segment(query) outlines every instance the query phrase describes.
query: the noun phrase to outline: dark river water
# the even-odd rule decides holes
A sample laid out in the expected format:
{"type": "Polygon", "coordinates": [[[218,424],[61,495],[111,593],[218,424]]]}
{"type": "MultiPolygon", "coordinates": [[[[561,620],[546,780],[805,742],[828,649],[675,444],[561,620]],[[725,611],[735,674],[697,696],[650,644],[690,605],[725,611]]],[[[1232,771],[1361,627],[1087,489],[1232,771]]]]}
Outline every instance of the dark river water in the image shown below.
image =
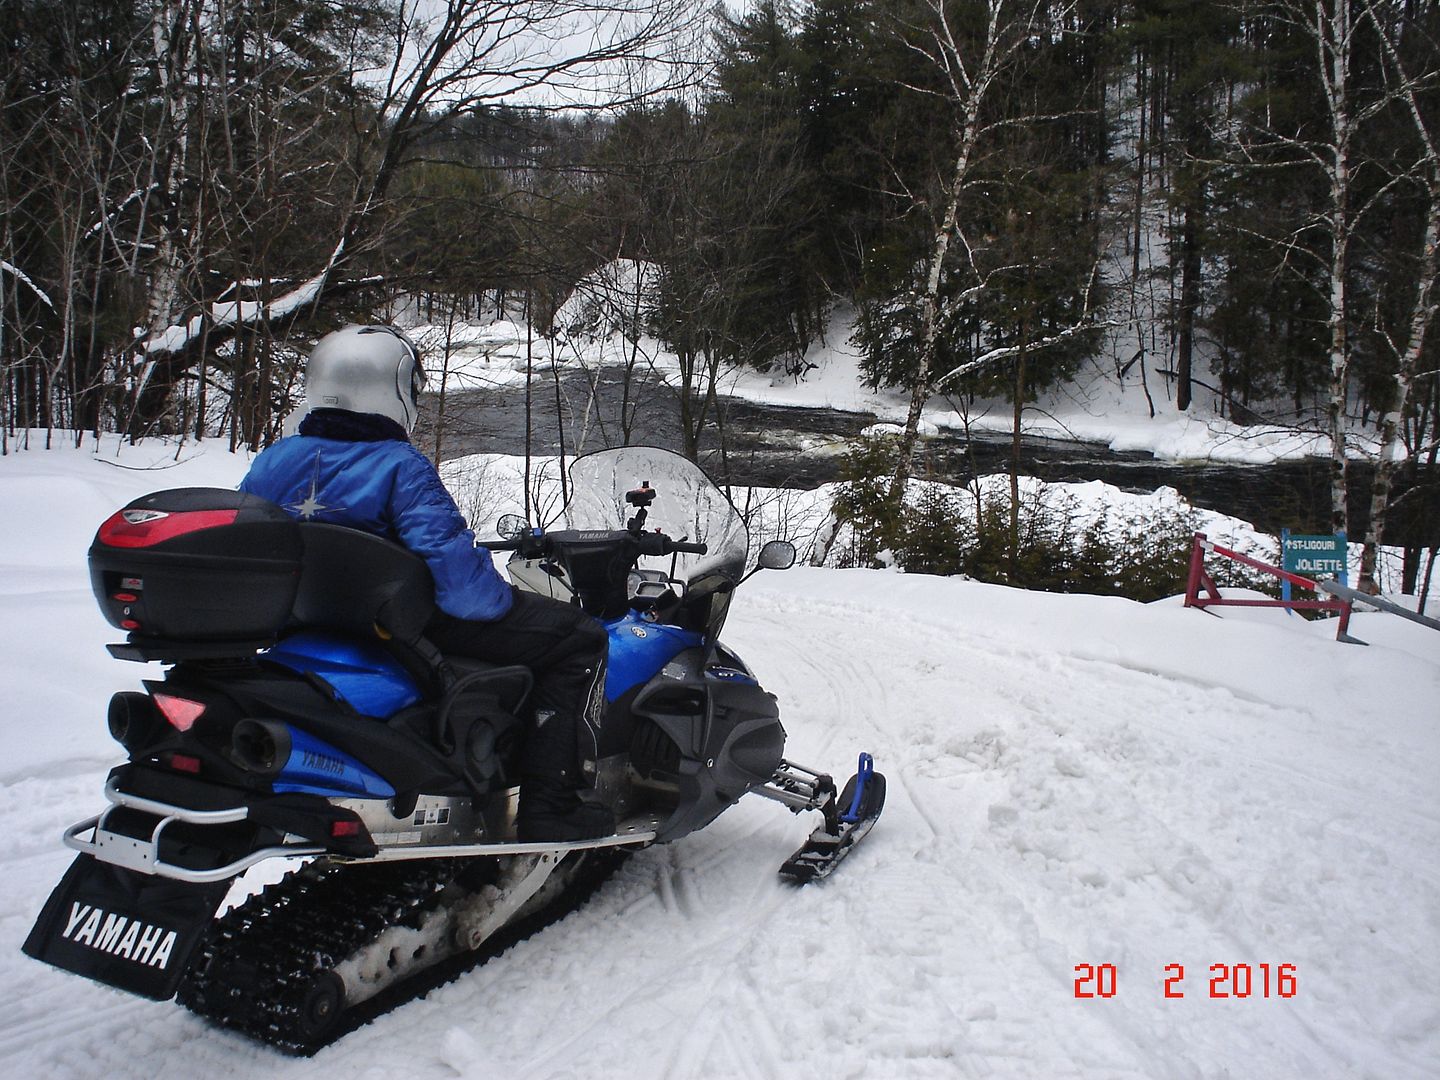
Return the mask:
{"type": "MultiPolygon", "coordinates": [[[[1173,487],[1195,505],[1247,520],[1263,531],[1329,532],[1329,461],[1318,457],[1262,466],[1177,463],[1157,460],[1145,452],[1115,452],[1101,444],[1042,438],[1022,439],[1021,472],[1051,482],[1102,481],[1128,491],[1149,492],[1161,486],[1173,487]]],[[[873,414],[778,406],[722,398],[720,423],[712,417],[701,440],[701,462],[713,477],[744,485],[809,488],[838,479],[843,442],[878,420],[873,414]]],[[[599,377],[598,409],[584,375],[562,374],[558,396],[554,382],[537,382],[530,404],[532,452],[542,456],[561,451],[562,418],[566,454],[625,443],[619,408],[624,397],[617,370],[605,369],[599,377]]],[[[526,443],[526,399],[523,389],[470,391],[447,398],[441,457],[447,459],[479,452],[521,454],[526,443]]],[[[948,432],[923,441],[915,475],[955,483],[1008,469],[1011,450],[1009,435],[976,434],[967,442],[963,434],[948,432]]],[[[657,381],[645,383],[630,395],[635,408],[628,442],[681,449],[682,437],[675,391],[657,381]]],[[[1440,483],[1433,479],[1402,500],[1398,485],[1385,539],[1386,543],[1431,544],[1440,525],[1440,483]]],[[[1368,523],[1372,468],[1352,461],[1349,484],[1351,533],[1358,541],[1368,523]]],[[[416,443],[429,452],[434,443],[434,401],[423,412],[416,443]]]]}

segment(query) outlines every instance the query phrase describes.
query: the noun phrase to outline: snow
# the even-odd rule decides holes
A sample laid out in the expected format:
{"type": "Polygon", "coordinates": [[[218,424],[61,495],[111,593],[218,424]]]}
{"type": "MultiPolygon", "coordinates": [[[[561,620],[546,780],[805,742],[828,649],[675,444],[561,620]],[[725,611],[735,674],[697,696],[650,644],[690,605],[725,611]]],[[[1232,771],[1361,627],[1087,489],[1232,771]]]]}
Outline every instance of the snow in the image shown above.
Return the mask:
{"type": "MultiPolygon", "coordinates": [[[[1195,406],[1187,413],[1177,412],[1159,375],[1151,389],[1154,417],[1134,371],[1122,378],[1097,359],[1068,384],[1045,391],[1027,407],[1021,424],[1026,435],[1097,443],[1118,451],[1144,451],[1161,460],[1234,464],[1265,464],[1309,456],[1328,457],[1328,436],[1298,426],[1237,424],[1214,415],[1210,394],[1197,387],[1195,406]]],[[[651,336],[627,337],[614,328],[636,324],[635,296],[648,297],[656,273],[650,264],[621,261],[604,266],[581,284],[556,314],[556,337],[528,336],[525,326],[505,319],[491,323],[417,324],[411,331],[431,355],[444,355],[451,387],[523,387],[527,363],[538,371],[635,363],[679,386],[679,360],[651,336]]],[[[860,353],[850,341],[855,313],[842,306],[833,314],[824,339],[809,347],[802,376],[737,369],[721,376],[721,393],[776,406],[875,413],[878,421],[866,434],[901,431],[909,408],[909,393],[892,389],[873,390],[864,385],[860,353]]],[[[966,428],[967,420],[953,396],[937,393],[926,406],[920,428],[923,437],[966,428]]],[[[968,427],[976,432],[1009,434],[1013,423],[1011,403],[995,399],[977,401],[969,410],[968,427]]],[[[1350,455],[1375,457],[1378,442],[1373,430],[1357,428],[1349,433],[1350,455]]]]}
{"type": "Polygon", "coordinates": [[[812,824],[763,799],[747,797],[699,834],[639,853],[578,912],[481,968],[361,1029],[308,1061],[287,1058],[205,1025],[175,1005],[130,998],[24,958],[19,944],[72,855],[58,842],[61,828],[99,809],[104,771],[121,756],[104,731],[104,702],[144,673],[103,653],[113,636],[90,599],[83,553],[98,522],[136,494],[169,486],[234,485],[247,463],[216,448],[106,445],[102,452],[59,450],[0,458],[0,502],[11,524],[0,552],[0,641],[11,709],[0,802],[7,823],[0,908],[0,978],[8,991],[0,1042],[6,1075],[58,1077],[495,1077],[1326,1077],[1425,1078],[1440,1072],[1440,635],[1391,616],[1357,610],[1350,628],[1369,648],[1335,643],[1332,625],[1259,609],[1185,610],[1177,598],[1146,605],[1120,599],[1031,593],[968,581],[874,571],[801,568],[754,577],[732,607],[726,638],[779,698],[793,761],[846,773],[863,749],[889,778],[889,805],[873,833],[832,879],[798,890],[774,874],[812,824]],[[1256,990],[1247,999],[1209,997],[1210,965],[1251,964],[1256,990]],[[1114,997],[1077,999],[1076,965],[1115,965],[1114,997]],[[1298,991],[1282,999],[1273,980],[1280,964],[1295,964],[1298,991]],[[1163,996],[1172,964],[1184,965],[1183,1000],[1163,996]],[[1261,964],[1271,965],[1271,996],[1260,993],[1261,964]]]}
{"type": "Polygon", "coordinates": [[[592,369],[600,366],[634,364],[672,378],[679,368],[675,357],[642,331],[653,309],[660,268],[653,263],[624,259],[608,262],[580,281],[557,309],[552,321],[557,333],[548,338],[532,331],[523,323],[500,317],[487,323],[456,320],[446,323],[425,322],[417,311],[403,307],[395,313],[399,320],[413,323],[410,333],[428,356],[440,358],[430,362],[430,386],[437,389],[443,377],[447,389],[512,388],[524,386],[527,369],[548,372],[552,367],[592,369]]]}
{"type": "MultiPolygon", "coordinates": [[[[1160,460],[1261,464],[1307,456],[1328,456],[1328,437],[1311,432],[1282,426],[1242,426],[1209,414],[1201,403],[1188,413],[1179,413],[1155,386],[1156,414],[1153,418],[1136,378],[1124,382],[1097,363],[1085,369],[1072,384],[1044,391],[1039,401],[1028,406],[1022,424],[1026,435],[1100,443],[1118,451],[1147,451],[1160,460]]],[[[826,340],[812,347],[805,360],[814,365],[802,379],[743,371],[726,377],[724,391],[737,397],[796,407],[820,407],[876,413],[882,430],[904,423],[909,405],[908,393],[895,390],[871,390],[863,385],[859,351],[849,340],[854,314],[841,309],[832,320],[826,340]]],[[[969,425],[972,431],[1010,433],[1013,422],[1011,403],[997,400],[979,402],[971,411],[969,425]]],[[[963,430],[967,422],[950,397],[937,394],[926,407],[921,432],[929,435],[941,428],[963,430]]],[[[1374,453],[1374,433],[1354,432],[1354,453],[1374,453]]]]}
{"type": "Polygon", "coordinates": [[[617,259],[603,265],[582,279],[557,310],[553,319],[554,326],[571,336],[583,333],[602,339],[629,330],[632,334],[653,312],[660,284],[661,270],[658,264],[630,259],[617,259]]]}
{"type": "MultiPolygon", "coordinates": [[[[335,248],[324,270],[277,298],[263,302],[241,301],[220,301],[209,305],[209,325],[217,327],[250,324],[261,318],[282,319],[315,300],[343,251],[345,243],[343,239],[335,248]]],[[[197,314],[182,323],[170,326],[146,338],[141,344],[145,353],[167,354],[177,352],[202,333],[207,324],[204,317],[197,314]]],[[[144,337],[144,331],[137,327],[136,337],[144,337]]],[[[147,367],[142,386],[150,371],[147,367]]]]}
{"type": "Polygon", "coordinates": [[[50,309],[54,312],[54,303],[50,298],[32,279],[16,266],[4,260],[0,260],[0,272],[9,273],[30,289],[33,294],[50,309]]]}

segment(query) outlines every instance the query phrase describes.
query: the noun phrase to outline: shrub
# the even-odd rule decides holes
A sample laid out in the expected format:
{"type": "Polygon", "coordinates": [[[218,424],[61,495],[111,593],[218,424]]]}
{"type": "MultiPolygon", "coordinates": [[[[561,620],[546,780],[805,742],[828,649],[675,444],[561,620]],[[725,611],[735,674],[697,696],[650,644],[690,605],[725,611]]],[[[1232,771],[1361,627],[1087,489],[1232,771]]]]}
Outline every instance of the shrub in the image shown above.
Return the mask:
{"type": "MultiPolygon", "coordinates": [[[[1010,491],[1003,477],[989,477],[973,490],[926,482],[914,483],[903,509],[889,500],[888,445],[871,440],[847,458],[847,479],[833,503],[836,517],[848,530],[835,556],[841,566],[876,566],[890,562],[906,572],[967,576],[984,581],[1037,590],[1123,596],[1142,602],[1182,593],[1186,585],[1192,537],[1199,528],[1199,514],[1187,507],[1156,506],[1153,510],[1122,516],[1082,505],[1077,499],[1029,478],[1021,486],[1018,545],[1011,545],[1010,491]]],[[[1275,578],[1228,561],[1208,567],[1218,585],[1278,592],[1275,578]]]]}

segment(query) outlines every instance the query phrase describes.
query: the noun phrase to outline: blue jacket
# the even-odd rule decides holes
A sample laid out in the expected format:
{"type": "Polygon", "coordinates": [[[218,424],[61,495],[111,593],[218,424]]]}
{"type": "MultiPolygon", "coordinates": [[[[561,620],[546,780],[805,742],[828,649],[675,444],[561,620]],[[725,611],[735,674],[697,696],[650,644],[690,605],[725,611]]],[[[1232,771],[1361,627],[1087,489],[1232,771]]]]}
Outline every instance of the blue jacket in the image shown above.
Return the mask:
{"type": "Polygon", "coordinates": [[[437,606],[446,613],[460,619],[487,621],[499,619],[509,611],[513,599],[511,587],[498,573],[487,549],[475,547],[475,538],[430,461],[410,444],[402,427],[385,418],[322,408],[306,416],[297,434],[280,440],[257,456],[239,488],[273,502],[299,518],[353,527],[394,540],[425,559],[434,580],[437,606]]]}

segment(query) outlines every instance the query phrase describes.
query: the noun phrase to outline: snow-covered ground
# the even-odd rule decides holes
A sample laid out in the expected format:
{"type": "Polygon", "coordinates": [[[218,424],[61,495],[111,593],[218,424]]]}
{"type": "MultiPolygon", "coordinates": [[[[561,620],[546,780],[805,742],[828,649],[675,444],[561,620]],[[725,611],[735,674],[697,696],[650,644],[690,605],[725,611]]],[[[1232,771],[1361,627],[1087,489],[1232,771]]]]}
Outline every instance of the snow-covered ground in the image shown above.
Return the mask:
{"type": "Polygon", "coordinates": [[[116,456],[62,450],[0,458],[0,502],[9,523],[0,546],[0,650],[11,706],[0,782],[5,890],[0,895],[0,1065],[8,1077],[450,1078],[793,1077],[1435,1077],[1440,1061],[1440,634],[1386,615],[1356,612],[1351,629],[1369,648],[1335,643],[1332,625],[1240,608],[1213,616],[1163,603],[1038,594],[952,579],[802,568],[749,581],[733,606],[726,636],[780,700],[792,759],[841,772],[865,749],[890,779],[888,808],[873,834],[833,879],[797,890],[774,873],[810,826],[760,798],[745,799],[699,835],[640,853],[579,912],[454,983],[373,1023],[309,1060],[288,1059],[205,1025],[176,1006],[129,998],[23,958],[19,943],[70,858],[59,831],[99,807],[102,777],[119,752],[104,733],[104,702],[141,673],[103,653],[111,638],[90,597],[83,556],[97,522],[134,495],[163,487],[236,483],[246,462],[214,450],[138,447],[116,456]],[[1077,966],[1114,965],[1114,996],[1077,998],[1077,966]],[[1249,965],[1250,996],[1234,997],[1236,965],[1249,965]],[[1280,997],[1280,964],[1295,974],[1294,996],[1280,997]]]}

